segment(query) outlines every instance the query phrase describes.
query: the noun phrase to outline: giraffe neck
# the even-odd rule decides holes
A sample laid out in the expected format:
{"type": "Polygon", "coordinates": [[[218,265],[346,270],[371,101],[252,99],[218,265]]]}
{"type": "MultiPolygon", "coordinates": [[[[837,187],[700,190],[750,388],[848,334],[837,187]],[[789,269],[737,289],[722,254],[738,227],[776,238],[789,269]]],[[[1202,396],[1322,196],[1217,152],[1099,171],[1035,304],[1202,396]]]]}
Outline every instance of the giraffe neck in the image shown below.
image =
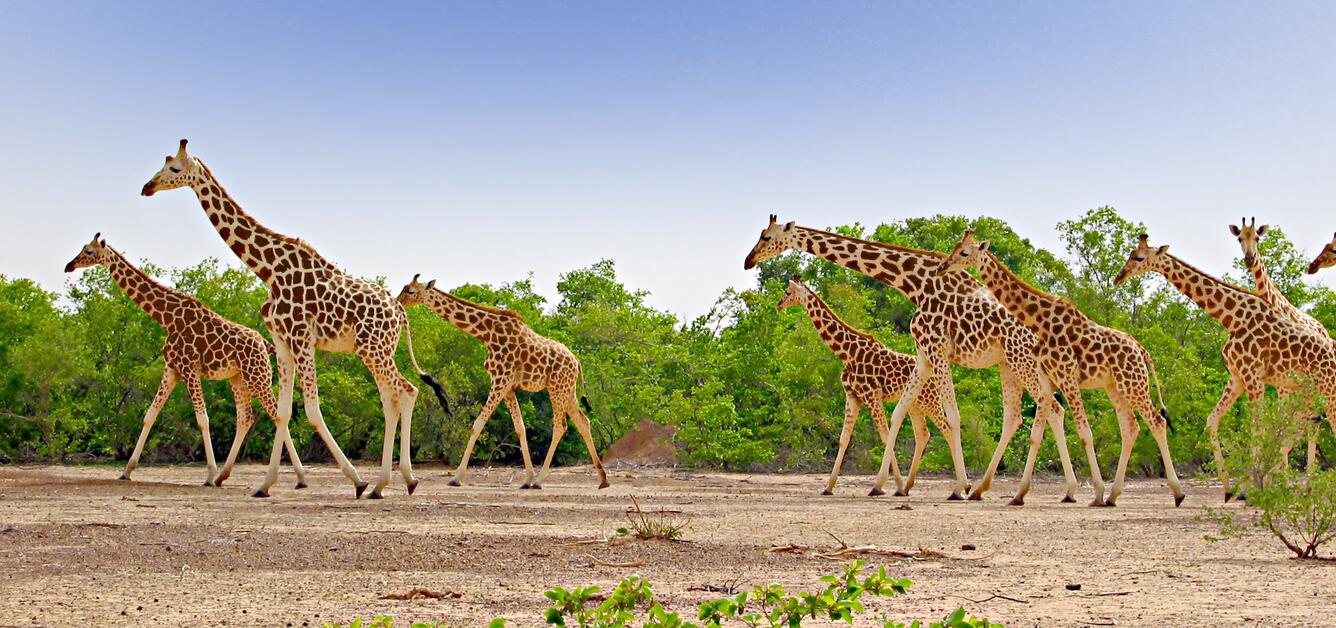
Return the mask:
{"type": "MultiPolygon", "coordinates": [[[[833,233],[797,226],[797,241],[793,247],[875,278],[894,287],[916,304],[930,291],[927,287],[937,282],[936,269],[945,254],[902,247],[841,236],[833,233]]],[[[951,273],[942,280],[957,281],[959,273],[951,273]]]]}
{"type": "Polygon", "coordinates": [[[1249,260],[1245,259],[1245,264],[1254,277],[1257,293],[1270,304],[1279,306],[1283,304],[1288,305],[1288,300],[1280,291],[1276,284],[1271,280],[1260,255],[1255,255],[1249,260]]]}
{"type": "Polygon", "coordinates": [[[129,298],[161,325],[166,327],[172,315],[169,304],[186,296],[159,283],[131,263],[120,253],[108,247],[111,259],[105,262],[113,279],[129,298]]]}
{"type": "Polygon", "coordinates": [[[853,345],[870,338],[865,334],[858,331],[843,321],[821,298],[814,293],[809,293],[807,298],[803,300],[804,307],[823,342],[844,362],[850,362],[853,356],[851,350],[853,345]]]}
{"type": "Polygon", "coordinates": [[[1166,253],[1159,256],[1155,267],[1171,284],[1232,333],[1236,328],[1247,323],[1238,315],[1250,299],[1261,299],[1257,295],[1227,283],[1205,273],[1170,254],[1166,253]]]}
{"type": "Polygon", "coordinates": [[[461,330],[485,342],[489,331],[503,325],[508,325],[519,320],[517,315],[471,302],[439,289],[433,288],[426,303],[436,313],[461,330]]]}
{"type": "Polygon", "coordinates": [[[284,267],[305,270],[338,270],[307,244],[296,238],[280,234],[268,228],[244,211],[231,195],[226,191],[203,162],[196,158],[195,162],[201,173],[192,187],[210,222],[230,249],[264,282],[272,287],[275,276],[274,267],[281,258],[286,258],[284,267]]]}
{"type": "Polygon", "coordinates": [[[989,251],[983,251],[977,266],[985,284],[997,299],[1025,326],[1033,329],[1037,327],[1046,314],[1051,312],[1052,308],[1061,302],[1058,298],[1040,291],[1019,278],[989,251]]]}

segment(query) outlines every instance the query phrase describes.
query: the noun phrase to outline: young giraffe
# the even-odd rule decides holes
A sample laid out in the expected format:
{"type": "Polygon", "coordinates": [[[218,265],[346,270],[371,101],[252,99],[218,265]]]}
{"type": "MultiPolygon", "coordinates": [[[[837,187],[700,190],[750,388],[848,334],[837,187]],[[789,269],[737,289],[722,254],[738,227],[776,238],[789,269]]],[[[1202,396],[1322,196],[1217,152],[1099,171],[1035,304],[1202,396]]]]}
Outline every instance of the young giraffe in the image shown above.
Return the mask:
{"type": "Polygon", "coordinates": [[[1312,261],[1307,268],[1307,274],[1316,274],[1320,269],[1336,266],[1336,234],[1333,234],[1333,238],[1328,244],[1324,245],[1322,249],[1319,253],[1312,261]]]}
{"type": "Polygon", "coordinates": [[[788,284],[787,292],[777,305],[778,310],[799,306],[804,308],[822,340],[843,363],[841,382],[846,394],[845,415],[836,459],[823,495],[832,495],[852,433],[862,406],[868,408],[885,447],[882,464],[875,484],[868,495],[882,495],[888,472],[893,471],[897,489],[895,496],[907,496],[914,483],[922,456],[930,436],[924,417],[930,418],[942,434],[949,434],[949,425],[934,382],[927,382],[908,412],[914,432],[914,452],[907,479],[902,481],[894,453],[895,438],[900,427],[899,423],[888,426],[884,404],[899,400],[913,375],[916,363],[914,356],[892,351],[875,338],[848,325],[813,291],[795,277],[788,284]]]}
{"type": "MultiPolygon", "coordinates": [[[[273,349],[257,331],[227,320],[212,311],[195,298],[162,285],[132,264],[102,239],[99,232],[66,266],[64,272],[104,264],[118,286],[167,332],[163,352],[165,367],[160,386],[143,419],[143,424],[134,451],[120,479],[128,480],[137,466],[148,435],[158,416],[179,381],[184,380],[189,391],[202,438],[207,465],[206,486],[220,486],[230,475],[244,439],[255,422],[250,401],[257,398],[271,418],[278,416],[272,389],[272,371],[269,359],[273,349]],[[236,413],[236,431],[227,459],[221,471],[217,470],[209,429],[209,421],[201,383],[201,379],[229,381],[234,394],[236,413]]],[[[298,479],[297,489],[305,488],[305,471],[292,444],[287,442],[286,447],[298,479]]]]}
{"type": "MultiPolygon", "coordinates": [[[[236,255],[269,287],[270,295],[260,310],[275,344],[281,385],[276,429],[284,440],[288,439],[295,379],[300,377],[307,417],[360,497],[367,486],[329,432],[320,409],[315,360],[316,350],[357,354],[376,380],[386,420],[380,477],[368,497],[378,500],[391,477],[395,431],[400,422],[400,470],[410,496],[418,484],[411,467],[411,418],[418,390],[398,371],[394,358],[401,328],[407,328],[407,316],[387,290],[339,270],[304,241],[272,231],[247,214],[223,188],[202,161],[186,153],[187,140],[182,139],[176,154],[167,156],[164,165],[141,189],[145,197],[163,190],[191,186],[215,230],[236,255]]],[[[265,498],[276,477],[282,443],[276,439],[265,481],[253,496],[265,498]]],[[[438,384],[417,366],[409,329],[409,357],[422,380],[432,387],[443,406],[448,405],[438,384]]]]}
{"type": "MultiPolygon", "coordinates": [[[[962,271],[940,275],[936,271],[945,254],[856,239],[787,223],[780,224],[774,215],[743,263],[746,269],[791,249],[805,251],[879,280],[904,294],[918,309],[909,329],[916,343],[916,372],[892,414],[891,424],[899,424],[925,386],[933,381],[948,419],[948,438],[955,468],[955,481],[949,499],[959,499],[968,490],[960,439],[960,420],[950,368],[952,363],[971,368],[986,368],[998,364],[1003,390],[1003,430],[989,469],[969,499],[978,499],[990,488],[992,477],[1012,436],[1021,424],[1022,391],[1029,391],[1037,406],[1037,431],[1050,424],[1056,436],[1062,434],[1063,413],[1050,384],[1034,360],[1035,335],[1018,322],[990,293],[962,271]]],[[[1073,502],[1077,485],[1064,438],[1056,438],[1066,478],[1065,502],[1073,502]]],[[[1012,505],[1024,504],[1019,495],[1012,505]]]]}
{"type": "MultiPolygon", "coordinates": [[[[984,283],[998,300],[1023,324],[1037,335],[1036,357],[1041,367],[1067,400],[1076,422],[1088,459],[1095,496],[1091,506],[1114,506],[1122,491],[1128,462],[1139,431],[1136,414],[1146,421],[1159,447],[1167,479],[1177,507],[1184,497],[1172,460],[1166,436],[1169,415],[1164,407],[1162,392],[1151,356],[1137,340],[1128,333],[1101,325],[1090,319],[1069,300],[1042,292],[1017,277],[990,251],[990,241],[975,241],[973,230],[968,230],[940,265],[940,272],[946,273],[972,267],[978,270],[984,283]],[[1103,483],[1081,390],[1103,388],[1117,412],[1122,440],[1122,447],[1114,483],[1105,499],[1103,483]],[[1160,393],[1160,411],[1156,412],[1149,393],[1152,376],[1160,393]]],[[[1027,488],[1043,430],[1035,430],[1019,494],[1027,488]]]]}
{"type": "Polygon", "coordinates": [[[423,303],[453,325],[482,342],[487,348],[485,367],[491,379],[491,387],[486,403],[475,421],[459,467],[449,485],[458,486],[462,484],[475,443],[490,417],[503,399],[507,404],[519,442],[526,472],[522,489],[540,489],[549,472],[556,448],[565,432],[568,417],[580,433],[599,476],[600,489],[610,486],[593,440],[589,419],[580,409],[579,402],[588,406],[587,400],[576,395],[582,370],[579,361],[565,345],[537,334],[517,313],[474,303],[435,288],[435,280],[422,284],[417,274],[399,293],[398,300],[405,308],[423,303]],[[516,388],[531,392],[548,390],[553,414],[552,438],[540,474],[535,478],[519,404],[515,392],[516,388]]]}
{"type": "MultiPolygon", "coordinates": [[[[1260,252],[1260,237],[1268,231],[1268,225],[1257,226],[1255,216],[1250,223],[1243,217],[1239,226],[1230,225],[1230,232],[1237,238],[1243,253],[1243,262],[1254,278],[1257,294],[1288,319],[1298,325],[1323,336],[1328,336],[1328,332],[1324,325],[1292,304],[1270,278],[1260,252]]],[[[1310,471],[1314,469],[1317,453],[1317,434],[1312,430],[1308,430],[1307,467],[1310,471]]],[[[1287,460],[1291,446],[1287,444],[1282,450],[1282,457],[1287,460]]],[[[1282,395],[1289,394],[1288,391],[1281,390],[1282,395]]],[[[1320,416],[1312,419],[1319,422],[1320,416]]]]}
{"type": "MultiPolygon", "coordinates": [[[[1223,454],[1218,436],[1220,418],[1231,408],[1240,395],[1246,394],[1256,407],[1263,399],[1266,385],[1270,384],[1282,390],[1292,387],[1292,375],[1309,375],[1331,408],[1336,400],[1336,348],[1328,337],[1295,324],[1256,294],[1206,274],[1168,253],[1168,246],[1150,247],[1144,233],[1113,283],[1119,285],[1128,279],[1147,272],[1158,272],[1203,310],[1221,323],[1229,335],[1222,352],[1230,378],[1219,402],[1207,420],[1208,433],[1212,442],[1215,462],[1227,502],[1233,495],[1223,464],[1223,454]]],[[[1336,422],[1331,426],[1336,433],[1336,422]]]]}

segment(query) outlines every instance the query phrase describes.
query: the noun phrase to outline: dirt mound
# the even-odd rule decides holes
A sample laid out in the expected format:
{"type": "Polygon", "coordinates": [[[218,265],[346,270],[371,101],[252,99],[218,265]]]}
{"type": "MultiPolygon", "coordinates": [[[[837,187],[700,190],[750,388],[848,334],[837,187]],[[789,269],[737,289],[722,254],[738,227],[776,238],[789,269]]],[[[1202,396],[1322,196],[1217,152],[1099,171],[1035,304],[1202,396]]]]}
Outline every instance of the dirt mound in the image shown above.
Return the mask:
{"type": "Polygon", "coordinates": [[[604,455],[604,461],[609,464],[626,464],[642,466],[676,465],[681,462],[679,448],[672,442],[677,428],[660,424],[648,419],[642,419],[637,425],[607,449],[604,455]]]}

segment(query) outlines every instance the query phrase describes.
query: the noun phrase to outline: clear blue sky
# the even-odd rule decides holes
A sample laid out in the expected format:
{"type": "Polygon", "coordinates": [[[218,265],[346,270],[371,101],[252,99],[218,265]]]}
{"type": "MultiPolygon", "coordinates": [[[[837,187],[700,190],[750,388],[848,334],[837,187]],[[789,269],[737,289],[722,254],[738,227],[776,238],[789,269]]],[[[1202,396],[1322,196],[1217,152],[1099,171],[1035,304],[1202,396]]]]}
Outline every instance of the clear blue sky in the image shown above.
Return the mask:
{"type": "Polygon", "coordinates": [[[559,273],[612,257],[629,285],[653,292],[652,304],[686,316],[703,313],[724,287],[752,284],[741,262],[770,212],[813,226],[888,220],[938,212],[999,215],[1041,245],[1057,248],[1054,223],[1106,203],[1149,225],[1153,240],[1218,274],[1238,251],[1224,227],[1244,213],[1286,228],[1301,247],[1314,252],[1336,228],[1336,2],[747,3],[739,2],[474,3],[0,2],[0,272],[60,287],[64,262],[97,230],[133,257],[182,266],[211,255],[235,263],[187,190],[141,199],[138,190],[183,136],[247,209],[275,229],[304,238],[354,274],[387,276],[395,287],[419,271],[444,283],[512,281],[533,270],[539,291],[551,296],[559,273]]]}

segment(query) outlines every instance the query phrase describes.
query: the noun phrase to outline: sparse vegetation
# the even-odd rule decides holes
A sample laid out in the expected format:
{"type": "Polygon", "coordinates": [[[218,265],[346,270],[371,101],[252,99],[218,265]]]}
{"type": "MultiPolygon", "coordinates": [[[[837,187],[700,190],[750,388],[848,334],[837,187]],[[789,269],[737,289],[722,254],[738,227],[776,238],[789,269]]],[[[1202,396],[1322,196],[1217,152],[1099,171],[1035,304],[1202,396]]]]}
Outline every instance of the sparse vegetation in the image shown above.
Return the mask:
{"type": "Polygon", "coordinates": [[[626,509],[625,514],[628,523],[627,527],[618,528],[616,532],[620,536],[629,536],[644,540],[665,540],[674,541],[680,539],[686,528],[686,518],[674,511],[669,511],[661,508],[653,511],[643,510],[636,496],[631,496],[632,506],[626,509]]]}

